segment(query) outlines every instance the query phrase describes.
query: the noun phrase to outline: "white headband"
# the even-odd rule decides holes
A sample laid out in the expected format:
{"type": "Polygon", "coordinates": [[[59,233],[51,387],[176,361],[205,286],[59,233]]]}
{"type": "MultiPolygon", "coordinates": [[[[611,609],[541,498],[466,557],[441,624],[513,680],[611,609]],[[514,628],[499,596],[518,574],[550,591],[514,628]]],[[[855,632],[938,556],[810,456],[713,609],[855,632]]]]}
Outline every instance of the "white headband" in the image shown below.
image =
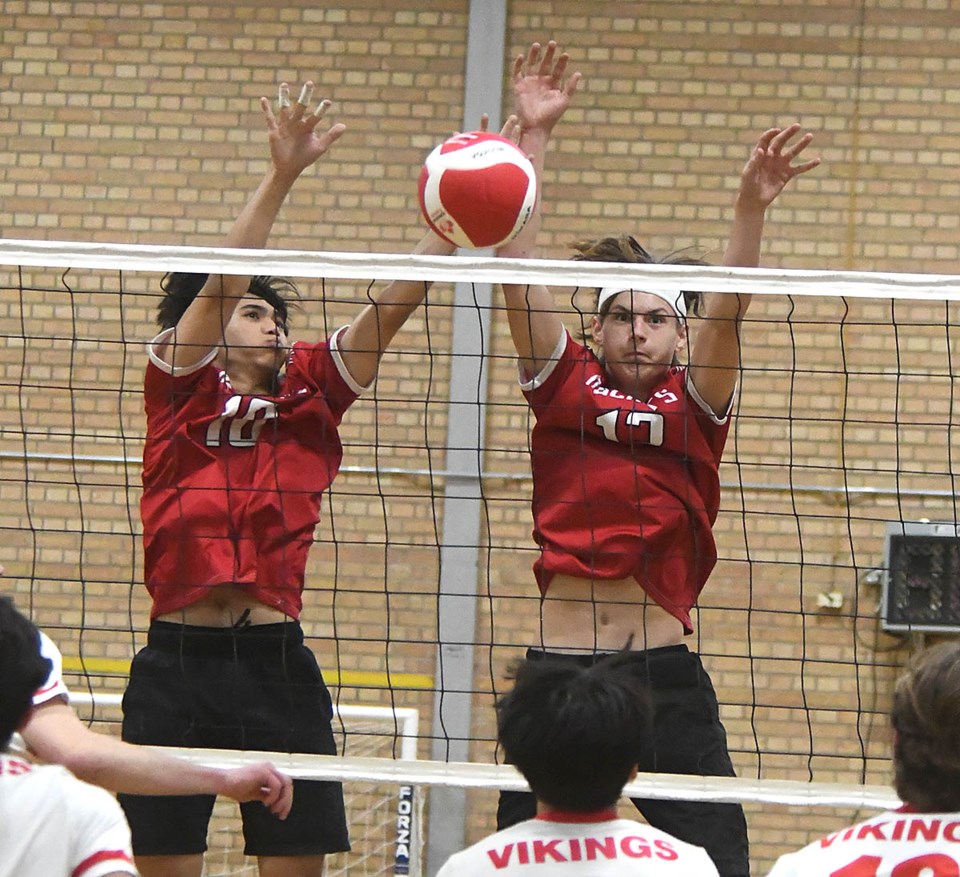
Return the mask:
{"type": "MultiPolygon", "coordinates": [[[[680,319],[685,320],[687,315],[685,302],[682,291],[676,297],[672,297],[667,294],[646,290],[635,290],[646,292],[664,301],[680,319]]],[[[603,305],[611,298],[625,291],[634,291],[634,287],[621,287],[615,286],[602,288],[599,294],[597,306],[598,315],[602,310],[603,305]]]]}

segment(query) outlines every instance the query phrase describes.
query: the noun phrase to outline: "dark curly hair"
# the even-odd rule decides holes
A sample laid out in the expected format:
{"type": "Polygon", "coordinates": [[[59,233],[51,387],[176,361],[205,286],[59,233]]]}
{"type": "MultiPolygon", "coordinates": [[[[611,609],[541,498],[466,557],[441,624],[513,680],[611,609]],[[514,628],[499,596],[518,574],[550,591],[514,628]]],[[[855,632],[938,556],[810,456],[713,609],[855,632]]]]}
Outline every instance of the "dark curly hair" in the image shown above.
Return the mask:
{"type": "MultiPolygon", "coordinates": [[[[581,261],[707,266],[707,262],[690,254],[689,250],[675,251],[662,258],[655,258],[631,235],[622,235],[615,237],[607,237],[595,240],[587,240],[576,242],[570,246],[577,252],[571,259],[581,261]]],[[[699,316],[702,299],[701,292],[684,291],[683,295],[687,311],[699,316]]],[[[612,304],[612,299],[604,305],[604,313],[598,314],[602,318],[612,304]]],[[[596,311],[596,298],[593,311],[596,311]]]]}
{"type": "MultiPolygon", "coordinates": [[[[207,281],[209,275],[180,272],[170,272],[164,276],[160,284],[164,294],[157,311],[157,322],[162,329],[168,329],[176,326],[186,310],[207,281]]],[[[289,324],[289,311],[296,308],[299,295],[296,285],[288,279],[268,276],[252,276],[247,294],[259,297],[273,307],[278,322],[286,329],[289,324]]]]}
{"type": "Polygon", "coordinates": [[[950,642],[934,646],[919,654],[896,685],[891,713],[892,725],[896,733],[894,745],[894,787],[901,799],[922,812],[960,812],[960,650],[960,643],[950,642]]]}
{"type": "Polygon", "coordinates": [[[14,732],[21,726],[31,707],[34,694],[46,681],[51,669],[51,662],[40,654],[40,641],[38,629],[18,611],[9,597],[0,596],[0,751],[7,746],[14,732]]]}

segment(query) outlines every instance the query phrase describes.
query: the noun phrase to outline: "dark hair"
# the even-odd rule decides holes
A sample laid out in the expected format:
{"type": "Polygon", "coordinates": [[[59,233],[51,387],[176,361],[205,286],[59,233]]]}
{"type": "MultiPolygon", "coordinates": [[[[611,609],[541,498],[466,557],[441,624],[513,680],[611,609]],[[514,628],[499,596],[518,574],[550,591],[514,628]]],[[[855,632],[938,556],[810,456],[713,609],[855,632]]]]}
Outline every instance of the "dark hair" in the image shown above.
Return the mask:
{"type": "Polygon", "coordinates": [[[960,642],[939,644],[919,654],[896,685],[891,713],[892,724],[895,731],[894,754],[894,787],[901,799],[922,812],[955,812],[960,810],[960,681],[960,642]]]}
{"type": "MultiPolygon", "coordinates": [[[[706,266],[707,262],[690,254],[689,250],[675,251],[662,258],[655,258],[631,235],[622,235],[617,237],[607,237],[596,240],[586,240],[573,243],[572,248],[577,252],[571,259],[581,261],[589,261],[652,264],[689,265],[706,266]]],[[[699,316],[703,293],[692,291],[683,291],[684,301],[688,312],[699,316]]],[[[604,312],[600,314],[602,318],[612,304],[612,299],[604,305],[604,312]]],[[[593,311],[596,312],[596,298],[593,311]]]]}
{"type": "Polygon", "coordinates": [[[31,707],[34,694],[46,682],[52,667],[51,662],[40,654],[40,639],[38,629],[17,610],[9,597],[0,596],[0,750],[7,746],[12,735],[21,725],[31,707]]]}
{"type": "MultiPolygon", "coordinates": [[[[182,316],[207,281],[209,275],[180,272],[170,272],[165,275],[160,284],[164,294],[157,311],[157,322],[162,329],[168,329],[176,326],[182,316]]],[[[253,276],[246,294],[261,298],[273,307],[278,322],[286,328],[288,324],[289,311],[291,307],[295,308],[299,293],[295,284],[288,279],[269,276],[253,276]]]]}
{"type": "Polygon", "coordinates": [[[578,812],[591,812],[615,805],[633,769],[647,758],[650,750],[652,707],[642,665],[626,652],[599,660],[589,668],[563,659],[525,660],[514,668],[514,688],[497,703],[498,736],[508,762],[520,771],[537,797],[553,807],[578,812]]]}

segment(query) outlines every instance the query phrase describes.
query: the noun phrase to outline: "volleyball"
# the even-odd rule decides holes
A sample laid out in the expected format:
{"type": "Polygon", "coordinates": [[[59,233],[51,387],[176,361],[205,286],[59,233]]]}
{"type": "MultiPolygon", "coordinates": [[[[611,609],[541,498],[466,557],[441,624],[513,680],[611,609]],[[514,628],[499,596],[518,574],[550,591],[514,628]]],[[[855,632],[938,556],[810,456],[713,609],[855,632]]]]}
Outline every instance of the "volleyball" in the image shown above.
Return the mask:
{"type": "Polygon", "coordinates": [[[419,178],[419,199],[422,212],[429,226],[439,235],[456,246],[471,249],[500,246],[516,236],[532,215],[536,200],[536,175],[530,159],[511,141],[492,133],[477,131],[454,135],[439,145],[428,155],[419,178]]]}

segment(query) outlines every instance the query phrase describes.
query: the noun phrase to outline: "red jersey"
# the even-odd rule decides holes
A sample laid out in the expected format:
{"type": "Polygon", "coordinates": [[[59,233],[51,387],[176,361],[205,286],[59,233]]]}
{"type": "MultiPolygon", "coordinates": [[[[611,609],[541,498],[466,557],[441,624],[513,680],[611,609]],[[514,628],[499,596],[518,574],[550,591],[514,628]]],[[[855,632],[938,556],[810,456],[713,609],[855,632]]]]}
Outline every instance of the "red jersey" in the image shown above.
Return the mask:
{"type": "Polygon", "coordinates": [[[532,433],[532,451],[534,536],[542,551],[534,567],[541,593],[546,593],[553,575],[560,573],[586,579],[611,580],[634,577],[660,606],[681,621],[687,634],[692,632],[690,612],[718,558],[712,530],[719,509],[720,495],[718,468],[729,425],[728,417],[717,418],[688,381],[685,367],[671,367],[646,400],[635,399],[607,385],[605,369],[594,353],[565,334],[558,346],[557,357],[535,379],[521,386],[537,420],[532,433]]]}
{"type": "Polygon", "coordinates": [[[169,330],[150,343],[144,395],[147,420],[141,510],[145,555],[145,581],[153,600],[151,618],[188,606],[206,595],[211,587],[226,583],[244,586],[255,599],[296,619],[301,612],[305,567],[323,494],[341,466],[342,448],[338,433],[342,415],[363,389],[352,380],[335,346],[338,335],[318,345],[295,343],[288,356],[280,394],[272,397],[234,394],[227,373],[212,364],[214,351],[194,368],[172,370],[155,354],[154,346],[167,340],[169,330]]]}

